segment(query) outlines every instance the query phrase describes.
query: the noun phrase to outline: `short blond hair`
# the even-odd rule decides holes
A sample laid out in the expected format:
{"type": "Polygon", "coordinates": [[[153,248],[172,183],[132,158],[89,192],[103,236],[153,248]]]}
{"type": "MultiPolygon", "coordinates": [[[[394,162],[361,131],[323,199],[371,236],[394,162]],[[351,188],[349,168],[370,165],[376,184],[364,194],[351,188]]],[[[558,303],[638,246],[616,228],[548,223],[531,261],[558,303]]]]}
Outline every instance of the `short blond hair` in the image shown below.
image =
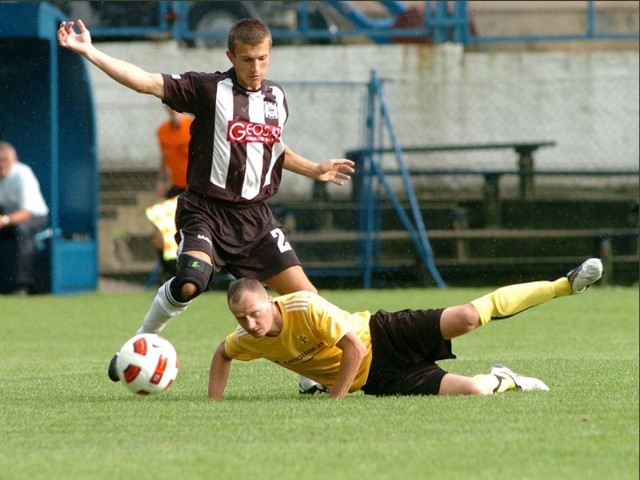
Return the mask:
{"type": "Polygon", "coordinates": [[[246,292],[253,292],[257,294],[263,294],[268,297],[268,293],[260,281],[252,278],[241,278],[233,282],[232,282],[228,289],[227,298],[228,305],[235,305],[246,292]]]}
{"type": "Polygon", "coordinates": [[[231,53],[235,55],[235,50],[238,45],[245,45],[254,46],[260,44],[267,38],[270,40],[270,46],[272,37],[269,28],[265,23],[258,19],[252,18],[246,18],[238,21],[229,30],[227,42],[227,48],[231,53]]]}

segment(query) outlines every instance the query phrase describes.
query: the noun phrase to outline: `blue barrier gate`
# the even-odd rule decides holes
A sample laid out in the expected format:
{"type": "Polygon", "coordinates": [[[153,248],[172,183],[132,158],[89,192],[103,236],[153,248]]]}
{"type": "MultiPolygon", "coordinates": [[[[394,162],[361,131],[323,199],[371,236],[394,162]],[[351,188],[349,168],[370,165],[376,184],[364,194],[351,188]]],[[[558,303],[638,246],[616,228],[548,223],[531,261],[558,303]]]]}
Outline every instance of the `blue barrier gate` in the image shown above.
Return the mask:
{"type": "Polygon", "coordinates": [[[384,189],[423,263],[431,275],[437,287],[442,288],[447,287],[435,264],[433,253],[420,209],[403,156],[384,94],[383,82],[373,69],[369,85],[366,124],[366,146],[361,151],[363,155],[352,160],[357,162],[357,173],[359,213],[359,230],[361,238],[361,250],[360,254],[363,276],[363,288],[367,289],[371,287],[374,266],[377,262],[379,255],[379,243],[376,239],[381,229],[376,217],[378,201],[376,190],[379,185],[384,189]],[[409,213],[405,210],[390,184],[382,167],[380,155],[375,153],[382,148],[383,134],[385,128],[394,152],[397,166],[402,176],[403,186],[409,205],[409,213]]]}
{"type": "MultiPolygon", "coordinates": [[[[46,2],[1,2],[0,8],[0,138],[13,144],[21,160],[31,166],[39,180],[45,198],[50,208],[50,238],[45,239],[39,288],[42,292],[67,293],[96,289],[98,276],[97,262],[98,198],[99,192],[94,109],[86,64],[81,57],[57,46],[56,29],[64,18],[61,13],[46,2]]],[[[9,275],[2,273],[6,284],[9,275]]]]}

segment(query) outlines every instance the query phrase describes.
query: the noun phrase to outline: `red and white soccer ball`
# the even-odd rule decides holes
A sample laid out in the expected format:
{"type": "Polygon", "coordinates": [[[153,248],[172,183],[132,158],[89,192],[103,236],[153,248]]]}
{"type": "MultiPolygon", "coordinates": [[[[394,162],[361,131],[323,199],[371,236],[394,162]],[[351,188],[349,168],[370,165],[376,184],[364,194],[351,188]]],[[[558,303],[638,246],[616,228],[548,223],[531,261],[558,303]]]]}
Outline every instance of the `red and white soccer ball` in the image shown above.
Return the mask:
{"type": "Polygon", "coordinates": [[[179,364],[176,350],[168,340],[156,334],[139,334],[130,339],[125,343],[117,354],[116,369],[121,382],[125,387],[137,394],[144,395],[161,393],[170,387],[176,378],[179,368],[179,364]]]}

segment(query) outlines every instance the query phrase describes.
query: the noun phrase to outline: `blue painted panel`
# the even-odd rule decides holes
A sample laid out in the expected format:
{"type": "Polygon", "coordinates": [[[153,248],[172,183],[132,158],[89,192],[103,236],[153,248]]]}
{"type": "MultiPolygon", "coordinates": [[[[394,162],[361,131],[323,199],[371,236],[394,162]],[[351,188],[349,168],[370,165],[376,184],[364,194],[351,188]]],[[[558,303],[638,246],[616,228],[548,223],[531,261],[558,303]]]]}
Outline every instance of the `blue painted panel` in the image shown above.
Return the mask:
{"type": "Polygon", "coordinates": [[[51,274],[51,293],[58,294],[67,294],[96,289],[98,276],[97,267],[97,249],[95,240],[73,240],[55,239],[51,246],[51,263],[53,267],[51,274]]]}
{"type": "Polygon", "coordinates": [[[63,14],[56,8],[46,2],[4,2],[0,7],[0,37],[33,38],[49,39],[51,35],[51,29],[57,26],[64,18],[63,14]]]}
{"type": "Polygon", "coordinates": [[[59,11],[45,2],[0,2],[0,113],[0,138],[14,144],[21,160],[31,166],[39,180],[43,194],[50,208],[50,225],[57,232],[41,261],[43,277],[46,283],[45,291],[56,293],[96,289],[98,273],[97,268],[98,204],[99,192],[94,105],[86,63],[83,58],[57,46],[56,30],[63,17],[59,11]]]}

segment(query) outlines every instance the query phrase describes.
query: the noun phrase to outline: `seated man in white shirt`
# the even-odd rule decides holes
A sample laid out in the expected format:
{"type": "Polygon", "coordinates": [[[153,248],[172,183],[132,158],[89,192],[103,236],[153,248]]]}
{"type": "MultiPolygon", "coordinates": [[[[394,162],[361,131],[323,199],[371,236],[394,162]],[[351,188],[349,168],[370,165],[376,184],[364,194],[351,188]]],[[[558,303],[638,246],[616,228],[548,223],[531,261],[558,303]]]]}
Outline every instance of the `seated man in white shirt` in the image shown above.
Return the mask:
{"type": "MultiPolygon", "coordinates": [[[[37,245],[35,235],[47,226],[49,210],[41,192],[39,183],[31,168],[18,160],[18,156],[14,147],[8,142],[0,141],[0,239],[13,239],[16,243],[15,294],[26,295],[32,291],[34,283],[34,263],[37,252],[37,245]]],[[[4,254],[0,249],[0,255],[4,254]]]]}

